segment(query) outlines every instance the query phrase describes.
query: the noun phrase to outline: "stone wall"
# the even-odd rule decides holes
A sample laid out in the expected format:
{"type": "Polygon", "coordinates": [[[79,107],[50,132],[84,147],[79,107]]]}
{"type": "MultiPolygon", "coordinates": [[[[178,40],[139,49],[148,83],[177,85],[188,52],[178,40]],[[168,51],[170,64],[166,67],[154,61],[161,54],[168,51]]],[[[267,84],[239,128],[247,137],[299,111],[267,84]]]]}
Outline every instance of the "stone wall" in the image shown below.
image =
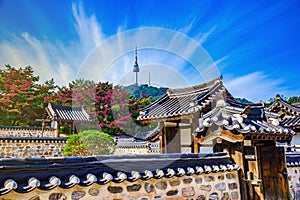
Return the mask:
{"type": "Polygon", "coordinates": [[[119,138],[115,138],[115,142],[117,143],[114,154],[117,155],[126,155],[145,154],[159,154],[160,152],[159,141],[153,142],[144,141],[142,140],[138,140],[132,137],[117,137],[119,138]]]}
{"type": "Polygon", "coordinates": [[[48,199],[53,200],[63,199],[66,200],[75,200],[79,199],[84,200],[150,200],[165,200],[169,199],[176,200],[182,199],[195,200],[223,200],[227,199],[236,200],[240,199],[237,171],[230,172],[222,172],[188,176],[157,179],[153,178],[146,181],[140,180],[132,182],[125,181],[121,183],[115,183],[111,182],[104,185],[100,185],[95,183],[87,187],[82,187],[78,185],[70,189],[64,189],[57,187],[49,191],[41,192],[38,188],[26,194],[17,193],[13,191],[4,196],[7,199],[17,199],[40,200],[48,199]]]}
{"type": "Polygon", "coordinates": [[[237,200],[241,199],[239,180],[238,173],[239,167],[232,163],[228,155],[224,153],[217,153],[213,154],[174,154],[162,155],[158,154],[126,156],[99,156],[52,158],[0,159],[0,199],[53,200],[63,199],[66,200],[74,200],[78,199],[87,200],[168,200],[180,200],[227,200],[225,199],[237,200]]]}
{"type": "Polygon", "coordinates": [[[286,154],[287,172],[289,184],[291,199],[300,199],[300,152],[290,152],[286,154]]]}
{"type": "Polygon", "coordinates": [[[18,137],[16,138],[25,137],[55,137],[54,129],[45,128],[45,129],[40,128],[36,127],[25,127],[7,126],[0,126],[0,138],[7,137],[18,137]]]}
{"type": "Polygon", "coordinates": [[[54,157],[58,157],[63,156],[63,148],[65,147],[67,139],[65,138],[27,138],[21,137],[23,138],[0,138],[0,157],[3,158],[31,158],[54,157]]]}

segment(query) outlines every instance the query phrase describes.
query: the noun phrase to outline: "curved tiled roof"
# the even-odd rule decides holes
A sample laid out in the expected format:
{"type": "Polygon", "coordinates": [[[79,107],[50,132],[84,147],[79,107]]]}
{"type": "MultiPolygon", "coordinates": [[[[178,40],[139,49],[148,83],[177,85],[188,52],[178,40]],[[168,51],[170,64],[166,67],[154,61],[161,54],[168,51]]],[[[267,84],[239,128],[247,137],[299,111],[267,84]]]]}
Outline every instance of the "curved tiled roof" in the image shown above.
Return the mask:
{"type": "Polygon", "coordinates": [[[269,108],[269,110],[275,112],[281,109],[281,110],[289,115],[298,116],[300,116],[300,108],[299,108],[295,106],[290,104],[281,98],[280,95],[276,95],[276,100],[269,108]]]}
{"type": "Polygon", "coordinates": [[[218,78],[209,82],[196,86],[186,88],[176,89],[169,89],[166,95],[141,110],[138,120],[145,121],[149,120],[162,119],[172,118],[191,114],[203,110],[209,106],[215,101],[220,98],[225,98],[226,95],[232,97],[227,91],[222,82],[221,78],[218,78]]]}
{"type": "Polygon", "coordinates": [[[296,103],[291,104],[296,107],[300,108],[300,102],[298,102],[296,103]]]}
{"type": "Polygon", "coordinates": [[[153,129],[151,130],[146,132],[142,132],[135,134],[134,138],[140,139],[143,140],[153,140],[157,139],[157,134],[159,134],[160,130],[160,126],[158,125],[153,129]]]}
{"type": "Polygon", "coordinates": [[[84,109],[83,106],[68,106],[50,103],[49,103],[45,110],[48,118],[60,121],[60,120],[65,121],[63,120],[70,121],[90,121],[91,119],[90,117],[84,109]]]}
{"type": "Polygon", "coordinates": [[[278,112],[282,112],[286,116],[282,117],[281,124],[285,127],[295,128],[296,126],[300,126],[300,108],[295,105],[291,104],[290,104],[281,98],[280,95],[276,95],[276,100],[268,109],[269,111],[278,112]]]}
{"type": "Polygon", "coordinates": [[[111,181],[118,183],[126,180],[132,183],[138,179],[147,180],[151,178],[159,179],[163,177],[181,176],[222,171],[228,171],[240,169],[239,167],[231,162],[230,157],[225,153],[214,153],[212,154],[178,154],[119,156],[104,156],[82,157],[51,158],[23,159],[0,159],[0,196],[13,190],[20,193],[24,193],[29,192],[36,188],[43,190],[48,190],[55,187],[66,188],[70,188],[76,185],[84,186],[88,186],[94,183],[101,184],[105,184],[111,181]]]}
{"type": "MultiPolygon", "coordinates": [[[[288,136],[291,140],[291,136],[295,134],[292,130],[281,125],[278,119],[273,118],[268,119],[265,114],[264,105],[262,104],[256,104],[246,105],[235,102],[230,100],[226,102],[218,103],[222,106],[217,106],[212,110],[202,116],[199,120],[199,125],[196,130],[197,133],[205,131],[210,127],[221,127],[226,130],[233,130],[239,133],[246,135],[263,135],[272,137],[273,136],[288,136]]],[[[287,139],[286,137],[283,137],[283,141],[287,139]]]]}
{"type": "Polygon", "coordinates": [[[286,162],[288,167],[296,167],[300,166],[300,152],[286,152],[286,162]]]}

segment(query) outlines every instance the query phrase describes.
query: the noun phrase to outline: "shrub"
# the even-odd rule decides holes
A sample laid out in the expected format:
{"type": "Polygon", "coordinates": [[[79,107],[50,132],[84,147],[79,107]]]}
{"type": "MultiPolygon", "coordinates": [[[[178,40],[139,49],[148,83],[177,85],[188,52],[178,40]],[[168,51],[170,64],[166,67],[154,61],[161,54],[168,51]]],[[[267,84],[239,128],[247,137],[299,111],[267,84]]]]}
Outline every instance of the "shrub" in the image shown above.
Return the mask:
{"type": "Polygon", "coordinates": [[[113,154],[115,145],[113,138],[108,134],[97,130],[87,130],[77,134],[71,135],[67,142],[67,144],[64,149],[64,155],[67,156],[77,156],[96,155],[106,155],[113,154]]]}

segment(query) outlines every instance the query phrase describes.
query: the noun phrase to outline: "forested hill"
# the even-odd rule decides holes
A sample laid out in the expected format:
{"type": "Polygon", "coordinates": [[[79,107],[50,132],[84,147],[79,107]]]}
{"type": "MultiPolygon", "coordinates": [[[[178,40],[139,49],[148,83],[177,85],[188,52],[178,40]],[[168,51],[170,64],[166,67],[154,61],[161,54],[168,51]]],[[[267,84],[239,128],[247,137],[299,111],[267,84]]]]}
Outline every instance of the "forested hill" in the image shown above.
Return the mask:
{"type": "MultiPolygon", "coordinates": [[[[139,86],[134,85],[124,86],[123,88],[136,98],[141,98],[146,97],[144,96],[150,97],[154,100],[155,100],[161,97],[165,94],[166,94],[168,88],[161,87],[159,88],[153,86],[149,86],[146,84],[139,86]]],[[[244,98],[235,98],[236,101],[245,104],[250,104],[254,102],[252,102],[244,98]]]]}
{"type": "Polygon", "coordinates": [[[159,88],[153,86],[149,86],[146,84],[145,84],[138,86],[134,85],[124,86],[123,88],[127,91],[133,96],[136,98],[150,97],[154,100],[155,100],[161,97],[165,94],[166,94],[168,88],[161,87],[159,88]]]}
{"type": "Polygon", "coordinates": [[[251,104],[254,103],[244,98],[234,98],[235,100],[236,101],[243,104],[251,104]]]}

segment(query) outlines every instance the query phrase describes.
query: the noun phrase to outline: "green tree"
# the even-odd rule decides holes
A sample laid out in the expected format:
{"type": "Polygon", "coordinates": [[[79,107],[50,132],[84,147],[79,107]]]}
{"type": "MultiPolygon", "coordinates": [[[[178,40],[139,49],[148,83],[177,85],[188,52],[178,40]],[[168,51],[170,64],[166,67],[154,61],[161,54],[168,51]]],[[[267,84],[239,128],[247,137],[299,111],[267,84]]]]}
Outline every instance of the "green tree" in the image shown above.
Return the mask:
{"type": "Polygon", "coordinates": [[[291,96],[293,97],[289,97],[287,100],[287,102],[291,104],[300,102],[300,96],[291,96]]]}
{"type": "Polygon", "coordinates": [[[69,138],[66,145],[63,150],[63,154],[66,156],[82,156],[89,155],[89,152],[83,143],[78,134],[74,134],[69,137],[69,138]]]}
{"type": "Polygon", "coordinates": [[[63,152],[65,156],[77,156],[96,155],[108,155],[113,153],[114,151],[115,144],[113,139],[109,134],[95,130],[87,130],[77,134],[71,135],[67,142],[67,144],[64,149],[63,152]]]}
{"type": "Polygon", "coordinates": [[[43,115],[44,107],[44,99],[48,94],[50,90],[50,85],[44,84],[38,84],[39,77],[34,75],[32,67],[28,66],[24,68],[20,68],[18,69],[9,65],[5,65],[5,69],[0,69],[0,111],[1,119],[0,124],[2,125],[19,126],[36,125],[35,119],[39,118],[43,115]]]}

